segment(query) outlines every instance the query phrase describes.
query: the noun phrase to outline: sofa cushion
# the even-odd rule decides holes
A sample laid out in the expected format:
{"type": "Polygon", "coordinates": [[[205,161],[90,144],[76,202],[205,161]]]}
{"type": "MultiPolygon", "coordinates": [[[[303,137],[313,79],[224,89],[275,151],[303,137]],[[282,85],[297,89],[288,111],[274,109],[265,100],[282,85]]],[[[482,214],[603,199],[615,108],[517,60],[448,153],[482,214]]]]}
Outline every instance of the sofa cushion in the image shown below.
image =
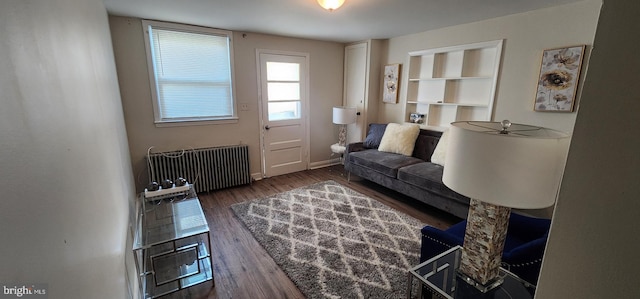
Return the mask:
{"type": "Polygon", "coordinates": [[[349,154],[350,163],[362,166],[380,173],[392,178],[396,178],[398,173],[398,169],[410,165],[423,162],[423,161],[417,158],[396,154],[383,152],[373,149],[369,149],[364,151],[354,152],[349,154]]]}
{"type": "Polygon", "coordinates": [[[368,133],[363,143],[365,148],[376,149],[379,147],[381,141],[385,131],[387,124],[375,124],[373,123],[369,125],[368,133]]]}
{"type": "Polygon", "coordinates": [[[468,202],[468,198],[455,192],[444,185],[442,181],[443,167],[434,163],[426,162],[414,164],[402,168],[398,170],[398,179],[405,182],[425,189],[437,194],[447,197],[457,199],[463,202],[468,202]]]}
{"type": "Polygon", "coordinates": [[[389,123],[386,128],[378,149],[380,151],[401,154],[407,156],[411,156],[414,150],[416,140],[420,132],[420,128],[419,125],[413,124],[403,124],[389,123]]]}
{"type": "Polygon", "coordinates": [[[413,156],[422,160],[429,162],[434,151],[440,139],[437,137],[420,134],[416,140],[414,149],[413,156]]]}
{"type": "Polygon", "coordinates": [[[448,141],[448,130],[444,131],[435,149],[434,150],[430,160],[433,163],[443,166],[445,165],[445,161],[447,149],[448,141]]]}

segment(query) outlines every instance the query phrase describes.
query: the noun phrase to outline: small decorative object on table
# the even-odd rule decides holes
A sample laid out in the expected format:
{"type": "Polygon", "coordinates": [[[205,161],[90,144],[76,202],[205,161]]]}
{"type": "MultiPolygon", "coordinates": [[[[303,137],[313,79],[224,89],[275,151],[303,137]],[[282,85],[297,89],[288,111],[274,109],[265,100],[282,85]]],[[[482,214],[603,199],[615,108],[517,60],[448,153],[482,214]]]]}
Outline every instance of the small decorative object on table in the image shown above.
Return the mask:
{"type": "Polygon", "coordinates": [[[416,113],[411,113],[410,116],[410,122],[420,124],[422,124],[424,120],[425,115],[424,114],[416,113]]]}
{"type": "Polygon", "coordinates": [[[534,107],[535,111],[564,112],[572,112],[575,105],[575,99],[585,46],[577,46],[545,50],[543,53],[534,107]]]}

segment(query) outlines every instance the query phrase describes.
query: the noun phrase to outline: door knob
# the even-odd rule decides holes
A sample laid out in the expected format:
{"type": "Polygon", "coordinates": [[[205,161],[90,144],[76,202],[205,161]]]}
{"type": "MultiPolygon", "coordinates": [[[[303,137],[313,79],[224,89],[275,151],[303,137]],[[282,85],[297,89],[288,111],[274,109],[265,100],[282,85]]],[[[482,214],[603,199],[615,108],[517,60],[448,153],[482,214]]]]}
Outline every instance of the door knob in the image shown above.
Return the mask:
{"type": "Polygon", "coordinates": [[[265,128],[265,130],[269,130],[270,128],[271,127],[267,125],[263,128],[265,128]]]}

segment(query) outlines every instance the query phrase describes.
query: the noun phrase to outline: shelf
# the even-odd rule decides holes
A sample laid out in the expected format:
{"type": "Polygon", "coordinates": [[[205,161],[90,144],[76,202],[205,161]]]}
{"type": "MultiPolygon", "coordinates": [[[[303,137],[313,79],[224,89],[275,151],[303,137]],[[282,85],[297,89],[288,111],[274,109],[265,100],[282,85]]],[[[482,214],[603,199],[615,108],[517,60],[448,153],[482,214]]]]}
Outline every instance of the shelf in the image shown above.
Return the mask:
{"type": "MultiPolygon", "coordinates": [[[[426,129],[434,131],[444,132],[444,131],[449,128],[445,126],[436,126],[424,124],[418,124],[421,129],[426,129]]],[[[415,123],[409,122],[405,122],[406,124],[410,124],[415,125],[415,123]]]]}
{"type": "Polygon", "coordinates": [[[454,103],[438,102],[418,101],[408,101],[407,104],[418,105],[433,105],[452,106],[473,107],[478,107],[485,108],[489,106],[485,104],[467,103],[454,103]]]}
{"type": "Polygon", "coordinates": [[[209,259],[200,259],[199,262],[199,266],[201,270],[198,274],[186,277],[180,280],[180,282],[183,288],[187,288],[213,279],[212,267],[211,263],[209,259]]]}
{"type": "Polygon", "coordinates": [[[199,235],[175,241],[176,251],[184,250],[184,249],[196,246],[197,244],[198,254],[198,260],[210,256],[208,248],[206,244],[207,240],[204,234],[199,235]]]}
{"type": "Polygon", "coordinates": [[[174,281],[163,285],[157,285],[153,275],[149,274],[144,277],[142,286],[144,291],[144,298],[157,298],[164,295],[180,290],[180,286],[178,281],[174,281]]]}
{"type": "Polygon", "coordinates": [[[487,76],[483,76],[481,77],[452,77],[432,78],[415,78],[409,79],[409,82],[431,81],[444,81],[448,80],[452,81],[455,80],[483,80],[492,79],[492,77],[487,76]]]}
{"type": "Polygon", "coordinates": [[[164,284],[172,281],[196,274],[200,272],[197,256],[197,250],[194,248],[190,248],[185,250],[153,258],[153,267],[156,281],[158,285],[164,284]]]}
{"type": "Polygon", "coordinates": [[[404,111],[405,121],[409,121],[411,113],[417,113],[424,114],[424,126],[431,128],[447,128],[451,122],[469,120],[490,121],[493,113],[493,106],[498,78],[503,40],[493,41],[409,52],[408,79],[404,111]]]}
{"type": "Polygon", "coordinates": [[[464,53],[463,66],[461,77],[494,77],[496,72],[496,66],[499,65],[499,57],[502,46],[500,40],[500,44],[493,47],[482,47],[466,49],[464,53]]]}
{"type": "Polygon", "coordinates": [[[487,107],[489,106],[485,104],[465,103],[456,103],[436,102],[423,102],[419,101],[416,103],[420,104],[431,105],[451,106],[455,106],[460,107],[458,106],[471,107],[487,107]]]}
{"type": "Polygon", "coordinates": [[[154,275],[146,275],[143,280],[143,284],[145,291],[144,298],[157,298],[170,293],[176,292],[176,291],[202,283],[213,280],[213,274],[210,259],[203,259],[198,261],[198,266],[199,272],[187,277],[164,284],[157,284],[154,278],[154,275]]]}
{"type": "Polygon", "coordinates": [[[452,49],[448,51],[439,52],[434,54],[434,62],[432,74],[432,77],[436,78],[449,77],[457,77],[461,76],[463,72],[464,63],[464,55],[465,53],[463,49],[452,49]]]}

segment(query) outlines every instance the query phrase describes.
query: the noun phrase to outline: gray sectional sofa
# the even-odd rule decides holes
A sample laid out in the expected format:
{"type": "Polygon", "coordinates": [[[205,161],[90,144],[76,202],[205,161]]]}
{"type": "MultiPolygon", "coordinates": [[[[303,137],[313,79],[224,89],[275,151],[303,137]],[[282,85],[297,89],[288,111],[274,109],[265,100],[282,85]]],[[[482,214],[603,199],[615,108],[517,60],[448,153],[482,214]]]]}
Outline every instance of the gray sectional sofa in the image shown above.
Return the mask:
{"type": "Polygon", "coordinates": [[[348,144],[345,154],[345,169],[349,172],[349,176],[353,174],[391,189],[461,218],[467,218],[469,203],[469,198],[452,191],[442,183],[443,166],[431,162],[431,157],[443,133],[436,131],[421,129],[416,139],[412,156],[407,156],[395,153],[379,151],[378,147],[386,128],[387,124],[370,124],[367,137],[363,142],[348,144]]]}

